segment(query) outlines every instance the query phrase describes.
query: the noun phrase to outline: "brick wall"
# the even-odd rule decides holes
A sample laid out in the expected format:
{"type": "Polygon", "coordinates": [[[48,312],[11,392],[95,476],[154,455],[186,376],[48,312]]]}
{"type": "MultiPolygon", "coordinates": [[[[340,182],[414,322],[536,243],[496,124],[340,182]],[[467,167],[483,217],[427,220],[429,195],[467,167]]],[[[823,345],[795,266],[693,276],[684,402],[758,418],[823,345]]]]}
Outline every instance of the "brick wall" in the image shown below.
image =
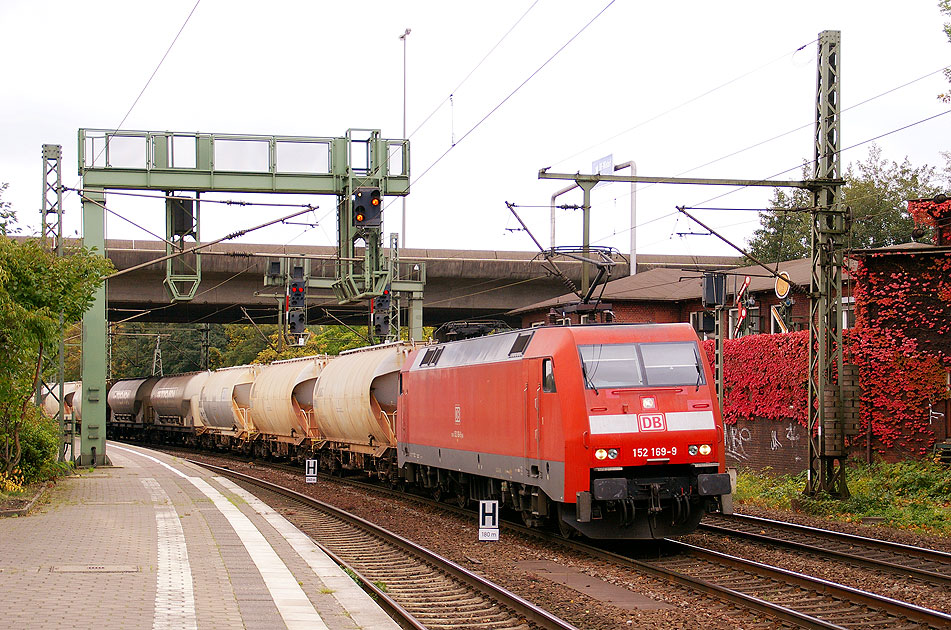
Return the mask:
{"type": "Polygon", "coordinates": [[[776,474],[796,474],[807,468],[807,429],[794,420],[774,421],[760,418],[753,421],[741,421],[725,427],[726,464],[730,467],[745,468],[756,470],[762,470],[768,467],[776,474]]]}
{"type": "MultiPolygon", "coordinates": [[[[743,420],[725,427],[726,466],[762,470],[768,467],[776,474],[796,474],[806,469],[808,456],[807,429],[792,418],[779,421],[758,418],[754,420],[743,420]]],[[[860,428],[859,411],[859,400],[861,396],[858,368],[847,363],[843,368],[842,388],[845,401],[837,413],[830,413],[829,418],[839,415],[845,426],[848,435],[855,435],[860,428]]],[[[850,451],[856,456],[864,456],[863,446],[858,445],[850,451]]]]}

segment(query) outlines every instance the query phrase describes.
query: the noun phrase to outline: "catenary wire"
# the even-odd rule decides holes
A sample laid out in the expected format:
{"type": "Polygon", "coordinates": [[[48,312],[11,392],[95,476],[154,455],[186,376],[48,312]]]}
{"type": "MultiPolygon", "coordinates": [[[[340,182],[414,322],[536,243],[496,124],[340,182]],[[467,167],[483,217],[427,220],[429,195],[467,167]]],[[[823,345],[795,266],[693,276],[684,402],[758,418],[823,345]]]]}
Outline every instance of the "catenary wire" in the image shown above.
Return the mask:
{"type": "Polygon", "coordinates": [[[615,139],[650,123],[722,89],[781,60],[791,56],[819,40],[815,39],[764,64],[685,101],[656,115],[638,123],[601,141],[554,162],[553,166],[563,163],[596,147],[615,139]]]}
{"type": "MultiPolygon", "coordinates": [[[[748,146],[719,157],[676,174],[675,177],[679,177],[738,155],[814,126],[814,121],[809,122],[748,146]]],[[[843,109],[841,113],[844,113],[869,103],[901,89],[908,87],[922,80],[944,71],[948,67],[942,67],[905,83],[882,92],[843,109]]],[[[631,192],[627,191],[614,198],[619,199],[629,196],[631,192]]],[[[642,191],[658,185],[650,183],[643,186],[642,191]]]]}
{"type": "Polygon", "coordinates": [[[409,135],[407,139],[412,138],[422,127],[426,125],[433,116],[452,98],[454,94],[482,65],[532,10],[537,5],[539,0],[535,0],[533,3],[499,40],[468,73],[433,110],[409,135]]]}
{"type": "MultiPolygon", "coordinates": [[[[197,0],[167,49],[146,82],[120,122],[115,128],[116,131],[120,130],[145,92],[163,64],[201,2],[201,0],[197,0]]],[[[102,154],[105,149],[105,145],[94,159],[94,163],[102,154]]],[[[77,186],[81,178],[77,182],[77,186]]]]}
{"type": "MultiPolygon", "coordinates": [[[[951,108],[942,112],[878,135],[838,150],[837,153],[840,154],[888,136],[935,119],[946,114],[951,113],[951,108]]],[[[691,204],[693,207],[702,206],[748,188],[744,185],[710,198],[704,201],[691,204]]],[[[790,172],[807,165],[813,164],[816,160],[810,160],[805,162],[773,174],[762,179],[766,180],[771,179],[790,172]]],[[[592,241],[592,245],[598,243],[620,234],[624,234],[630,232],[631,228],[629,227],[614,234],[602,237],[592,241]]],[[[665,218],[676,213],[670,213],[659,218],[665,218]]],[[[635,228],[646,224],[638,224],[635,228]]]]}
{"type": "Polygon", "coordinates": [[[534,71],[487,113],[473,126],[411,182],[411,186],[419,181],[447,156],[451,151],[476,130],[539,73],[602,15],[614,4],[615,0],[610,0],[605,6],[534,71]]]}

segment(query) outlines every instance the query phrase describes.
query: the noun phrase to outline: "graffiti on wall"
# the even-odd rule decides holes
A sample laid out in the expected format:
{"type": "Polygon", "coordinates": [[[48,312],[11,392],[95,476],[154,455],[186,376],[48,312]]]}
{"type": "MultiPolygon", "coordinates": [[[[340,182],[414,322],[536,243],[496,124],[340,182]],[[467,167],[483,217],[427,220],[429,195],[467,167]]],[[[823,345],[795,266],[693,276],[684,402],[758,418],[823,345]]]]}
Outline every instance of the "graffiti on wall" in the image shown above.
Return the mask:
{"type": "Polygon", "coordinates": [[[747,421],[725,427],[724,438],[724,445],[727,458],[756,467],[765,466],[781,470],[786,469],[795,471],[804,459],[802,439],[805,429],[794,421],[788,421],[785,425],[762,420],[751,422],[747,421]]]}
{"type": "MultiPolygon", "coordinates": [[[[800,438],[799,433],[800,425],[790,422],[785,431],[785,438],[794,450],[800,438]]],[[[773,452],[784,448],[783,442],[778,436],[778,430],[771,430],[771,441],[770,448],[773,452]]],[[[793,457],[793,461],[798,462],[802,461],[802,457],[798,453],[794,453],[793,457]]]]}
{"type": "Polygon", "coordinates": [[[739,460],[746,461],[748,457],[746,450],[746,446],[752,439],[752,435],[749,427],[742,427],[735,425],[726,425],[725,440],[725,450],[727,455],[739,460]]]}

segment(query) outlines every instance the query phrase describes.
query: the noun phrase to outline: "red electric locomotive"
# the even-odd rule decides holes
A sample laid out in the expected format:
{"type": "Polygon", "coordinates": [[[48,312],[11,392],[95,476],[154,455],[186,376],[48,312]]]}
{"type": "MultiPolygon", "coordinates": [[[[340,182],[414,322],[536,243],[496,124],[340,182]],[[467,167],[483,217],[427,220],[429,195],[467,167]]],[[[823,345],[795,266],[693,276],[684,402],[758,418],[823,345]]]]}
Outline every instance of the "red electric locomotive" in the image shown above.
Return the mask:
{"type": "Polygon", "coordinates": [[[699,349],[696,334],[688,324],[545,327],[423,347],[410,356],[402,370],[397,416],[398,462],[407,481],[460,500],[497,499],[520,512],[529,525],[553,521],[567,535],[577,531],[591,538],[657,538],[694,531],[703,513],[721,506],[721,496],[731,493],[730,477],[724,473],[723,431],[710,368],[699,349]]]}

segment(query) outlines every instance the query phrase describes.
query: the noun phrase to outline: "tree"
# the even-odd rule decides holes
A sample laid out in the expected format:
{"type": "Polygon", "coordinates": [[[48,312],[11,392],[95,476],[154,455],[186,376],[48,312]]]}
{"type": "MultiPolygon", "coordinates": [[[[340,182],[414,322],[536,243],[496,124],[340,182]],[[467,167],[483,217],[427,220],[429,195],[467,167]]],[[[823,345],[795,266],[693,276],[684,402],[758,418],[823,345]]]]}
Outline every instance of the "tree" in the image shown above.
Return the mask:
{"type": "Polygon", "coordinates": [[[260,325],[261,333],[253,324],[228,324],[223,327],[228,340],[226,345],[216,360],[216,366],[225,366],[246,365],[252,363],[264,349],[268,347],[268,340],[262,337],[262,333],[269,337],[274,335],[277,330],[277,326],[273,324],[266,324],[260,325]]]}
{"type": "MultiPolygon", "coordinates": [[[[283,352],[278,353],[271,347],[267,347],[258,354],[255,362],[268,363],[276,360],[321,354],[336,355],[343,351],[370,345],[367,336],[367,326],[360,326],[352,328],[335,325],[322,325],[309,327],[312,333],[305,345],[300,347],[290,346],[285,346],[283,352]]],[[[278,334],[276,330],[270,337],[272,347],[278,347],[278,334]]]]}
{"type": "MultiPolygon", "coordinates": [[[[930,166],[913,167],[906,157],[901,164],[883,159],[879,147],[872,145],[865,161],[849,166],[844,178],[843,203],[851,209],[851,233],[847,245],[853,249],[869,249],[910,242],[915,224],[907,209],[907,200],[934,196],[940,189],[931,181],[936,178],[935,168],[930,166]]],[[[810,249],[811,217],[808,212],[780,212],[784,210],[810,208],[812,203],[810,193],[799,189],[792,192],[776,188],[770,207],[772,211],[761,214],[761,226],[748,242],[748,251],[763,262],[773,262],[808,256],[810,249]]]]}
{"type": "Polygon", "coordinates": [[[12,208],[12,204],[2,200],[2,194],[8,187],[7,182],[0,184],[0,236],[5,236],[18,233],[20,229],[12,226],[15,222],[15,214],[12,208]]]}
{"type": "Polygon", "coordinates": [[[810,215],[806,210],[812,206],[811,194],[807,190],[775,188],[770,205],[771,211],[762,213],[760,217],[761,227],[755,231],[753,236],[748,244],[747,249],[751,256],[763,262],[773,262],[808,257],[810,250],[810,215]]]}
{"type": "Polygon", "coordinates": [[[3,368],[0,372],[0,474],[13,472],[20,460],[22,452],[20,435],[25,423],[30,421],[34,412],[31,403],[40,374],[42,352],[56,347],[60,338],[71,323],[78,321],[92,303],[94,294],[106,275],[114,269],[111,263],[102,256],[84,249],[73,250],[61,257],[44,250],[36,240],[17,241],[0,235],[0,364],[3,368]]]}

